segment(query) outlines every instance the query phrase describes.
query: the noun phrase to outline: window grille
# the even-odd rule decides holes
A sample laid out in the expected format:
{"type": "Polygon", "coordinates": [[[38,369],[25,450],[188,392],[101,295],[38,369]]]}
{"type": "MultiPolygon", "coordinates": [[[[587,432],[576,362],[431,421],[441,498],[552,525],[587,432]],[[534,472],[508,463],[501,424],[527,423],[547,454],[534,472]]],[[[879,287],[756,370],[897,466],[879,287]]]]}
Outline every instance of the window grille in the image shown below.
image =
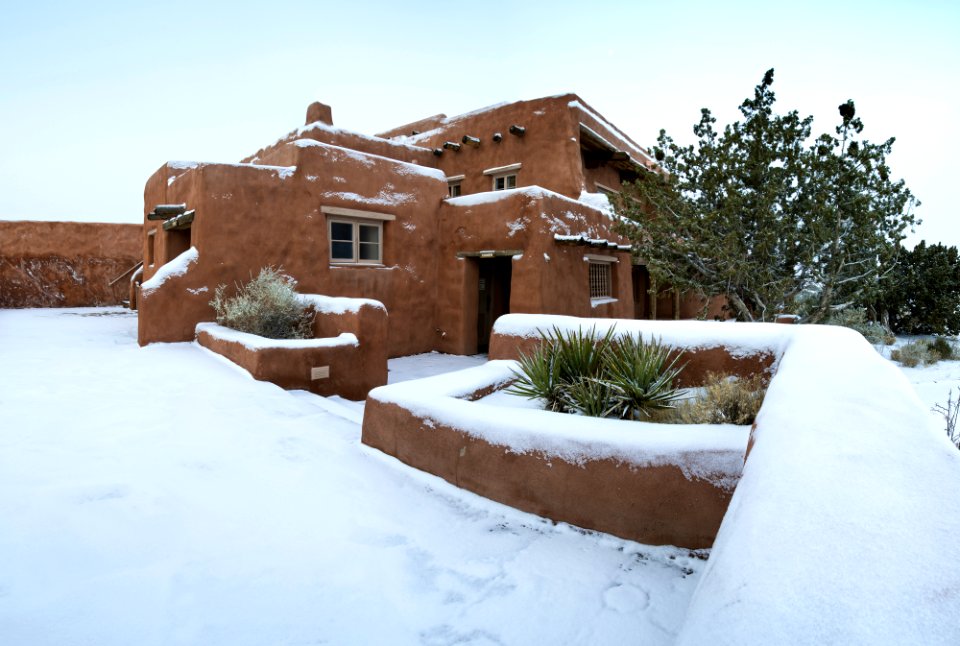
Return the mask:
{"type": "Polygon", "coordinates": [[[604,262],[589,262],[589,279],[590,295],[591,299],[606,298],[612,297],[611,284],[611,267],[610,263],[604,262]]]}

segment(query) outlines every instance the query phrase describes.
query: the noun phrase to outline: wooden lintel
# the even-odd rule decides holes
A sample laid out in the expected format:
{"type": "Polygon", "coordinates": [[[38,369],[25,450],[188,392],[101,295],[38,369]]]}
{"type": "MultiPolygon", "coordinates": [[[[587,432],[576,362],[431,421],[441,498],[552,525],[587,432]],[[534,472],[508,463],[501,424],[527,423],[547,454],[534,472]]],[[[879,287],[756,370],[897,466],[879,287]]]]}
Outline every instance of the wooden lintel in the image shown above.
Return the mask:
{"type": "Polygon", "coordinates": [[[163,223],[163,229],[167,231],[188,228],[193,222],[195,215],[195,211],[191,210],[183,213],[175,217],[168,220],[163,223]]]}
{"type": "Polygon", "coordinates": [[[456,255],[457,258],[488,258],[497,257],[514,256],[523,254],[523,250],[483,250],[481,251],[459,251],[456,255]]]}
{"type": "Polygon", "coordinates": [[[183,214],[186,210],[186,204],[159,204],[154,207],[153,211],[147,214],[148,220],[167,220],[173,217],[183,214]]]}

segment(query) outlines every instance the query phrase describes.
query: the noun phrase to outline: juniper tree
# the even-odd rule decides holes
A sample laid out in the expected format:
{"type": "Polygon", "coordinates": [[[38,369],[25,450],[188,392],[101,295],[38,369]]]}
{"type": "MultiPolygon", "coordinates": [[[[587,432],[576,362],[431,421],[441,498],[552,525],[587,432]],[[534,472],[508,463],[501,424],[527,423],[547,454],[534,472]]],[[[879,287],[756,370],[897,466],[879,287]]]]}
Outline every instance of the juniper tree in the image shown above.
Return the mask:
{"type": "Polygon", "coordinates": [[[796,110],[780,116],[773,111],[774,97],[772,68],[739,108],[743,118],[717,131],[712,113],[705,108],[693,130],[698,140],[696,145],[680,146],[662,129],[653,150],[661,169],[643,174],[634,183],[625,185],[616,205],[625,219],[624,229],[656,281],[706,296],[725,296],[732,312],[739,320],[770,320],[780,311],[797,311],[802,294],[817,293],[810,314],[815,320],[836,304],[875,283],[894,255],[906,227],[912,225],[912,197],[902,182],[891,182],[885,159],[894,140],[877,145],[854,138],[863,129],[850,101],[841,107],[842,119],[836,137],[823,135],[808,146],[813,117],[801,118],[796,110]]]}

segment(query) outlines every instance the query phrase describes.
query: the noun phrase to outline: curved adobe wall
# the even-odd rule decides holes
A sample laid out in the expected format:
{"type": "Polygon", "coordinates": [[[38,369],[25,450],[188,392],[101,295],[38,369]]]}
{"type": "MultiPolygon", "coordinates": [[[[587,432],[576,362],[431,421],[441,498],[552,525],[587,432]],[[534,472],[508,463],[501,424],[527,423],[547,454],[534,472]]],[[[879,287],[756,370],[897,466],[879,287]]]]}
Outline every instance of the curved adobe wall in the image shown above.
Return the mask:
{"type": "Polygon", "coordinates": [[[451,483],[507,505],[556,520],[650,544],[670,544],[692,548],[711,546],[742,468],[749,431],[735,426],[677,426],[584,417],[531,409],[499,409],[474,400],[513,381],[513,361],[493,361],[483,366],[447,375],[374,389],[368,396],[363,425],[362,441],[416,468],[439,476],[451,483]]]}
{"type": "Polygon", "coordinates": [[[111,282],[140,261],[141,225],[69,222],[0,221],[0,308],[38,307],[71,307],[117,305],[127,298],[129,282],[123,279],[110,287],[111,282]]]}
{"type": "MultiPolygon", "coordinates": [[[[546,452],[523,452],[479,438],[466,431],[418,414],[402,405],[379,400],[375,390],[367,400],[364,417],[362,441],[416,468],[438,476],[454,485],[515,508],[551,519],[649,544],[669,544],[695,549],[711,547],[733,491],[704,479],[689,478],[677,464],[639,465],[613,458],[597,459],[576,463],[546,452]]],[[[728,457],[742,459],[742,451],[728,451],[728,457]]],[[[482,416],[487,409],[479,406],[474,413],[482,416]]]]}

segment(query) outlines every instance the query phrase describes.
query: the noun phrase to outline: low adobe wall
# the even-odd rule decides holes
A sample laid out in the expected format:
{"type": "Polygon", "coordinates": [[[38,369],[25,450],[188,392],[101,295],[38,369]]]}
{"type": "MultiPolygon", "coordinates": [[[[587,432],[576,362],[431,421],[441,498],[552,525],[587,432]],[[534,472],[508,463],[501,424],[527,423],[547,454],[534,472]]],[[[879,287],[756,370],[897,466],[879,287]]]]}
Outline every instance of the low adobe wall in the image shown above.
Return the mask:
{"type": "Polygon", "coordinates": [[[121,304],[128,296],[129,282],[123,279],[109,285],[141,260],[141,225],[70,222],[0,221],[0,308],[45,307],[72,307],[114,305],[121,304]]]}
{"type": "Polygon", "coordinates": [[[317,309],[313,339],[275,340],[240,332],[212,323],[197,324],[196,338],[199,344],[229,359],[245,369],[256,379],[273,383],[285,389],[303,389],[325,396],[338,395],[351,400],[363,400],[370,390],[387,382],[387,346],[386,342],[387,312],[380,303],[355,299],[339,299],[309,295],[303,298],[317,309]]]}
{"type": "Polygon", "coordinates": [[[749,430],[739,426],[697,427],[590,418],[532,409],[500,409],[474,401],[512,381],[514,361],[492,361],[483,366],[440,377],[397,384],[373,390],[367,398],[361,441],[414,467],[436,475],[457,486],[524,511],[649,544],[670,544],[695,549],[711,546],[741,471],[749,430]]]}

